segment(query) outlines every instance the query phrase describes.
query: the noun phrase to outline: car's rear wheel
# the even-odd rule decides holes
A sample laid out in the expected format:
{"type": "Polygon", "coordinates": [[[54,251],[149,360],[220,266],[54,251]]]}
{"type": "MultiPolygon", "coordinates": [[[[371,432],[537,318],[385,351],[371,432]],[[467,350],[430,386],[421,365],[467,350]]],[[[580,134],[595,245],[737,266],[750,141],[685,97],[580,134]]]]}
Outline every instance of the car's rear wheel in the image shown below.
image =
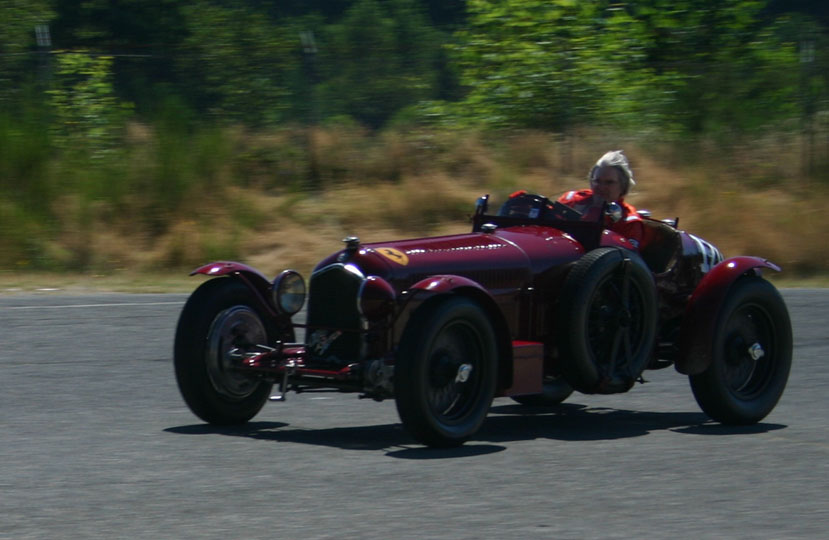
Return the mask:
{"type": "Polygon", "coordinates": [[[174,364],[178,387],[188,407],[201,419],[212,424],[229,425],[244,423],[258,413],[269,396],[273,384],[258,377],[239,372],[236,368],[238,356],[250,352],[262,352],[257,346],[270,344],[275,331],[259,311],[250,291],[242,284],[230,278],[217,278],[201,285],[189,298],[180,316],[175,337],[174,364]]]}
{"type": "Polygon", "coordinates": [[[792,356],[792,333],[790,319],[784,301],[773,285],[759,277],[744,277],[737,281],[730,290],[719,313],[712,348],[712,362],[704,372],[689,378],[693,393],[702,410],[713,419],[725,424],[745,425],[758,422],[768,415],[780,399],[788,379],[792,356]]]}
{"type": "Polygon", "coordinates": [[[570,271],[562,289],[557,316],[557,338],[564,377],[575,389],[585,393],[615,393],[629,390],[650,361],[655,339],[657,312],[655,289],[652,276],[644,263],[636,254],[614,248],[599,248],[583,256],[570,271]]]}
{"type": "Polygon", "coordinates": [[[404,427],[417,441],[432,447],[450,447],[462,444],[478,430],[485,419],[495,392],[497,364],[496,345],[492,325],[483,310],[470,299],[453,297],[429,301],[415,312],[401,340],[395,367],[395,396],[397,409],[404,427]]]}

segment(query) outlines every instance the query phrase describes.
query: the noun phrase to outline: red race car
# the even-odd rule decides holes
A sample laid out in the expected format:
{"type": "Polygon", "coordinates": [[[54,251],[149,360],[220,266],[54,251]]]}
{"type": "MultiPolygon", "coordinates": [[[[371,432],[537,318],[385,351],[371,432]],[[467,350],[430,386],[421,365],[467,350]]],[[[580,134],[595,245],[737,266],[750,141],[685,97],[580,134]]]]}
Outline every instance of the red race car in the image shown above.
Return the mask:
{"type": "Polygon", "coordinates": [[[376,400],[394,398],[404,428],[420,443],[436,447],[456,446],[473,436],[483,423],[494,397],[507,396],[528,405],[556,405],[576,390],[586,394],[628,392],[642,377],[643,370],[671,367],[688,376],[694,396],[706,415],[725,424],[752,424],[764,418],[777,403],[786,386],[792,358],[792,331],[787,309],[776,288],[762,277],[763,271],[780,269],[768,260],[743,255],[725,260],[713,245],[677,228],[677,221],[643,218],[644,236],[639,246],[611,231],[608,225],[622,213],[612,202],[597,221],[584,221],[575,210],[538,195],[524,194],[508,200],[496,214],[488,214],[488,196],[479,198],[469,234],[363,244],[355,237],[346,238],[344,248],[321,261],[312,272],[308,286],[297,272],[287,269],[271,280],[255,269],[237,262],[214,262],[192,272],[213,277],[193,292],[181,313],[175,337],[174,360],[177,382],[185,402],[198,417],[214,425],[246,423],[270,400],[283,402],[287,392],[329,389],[354,392],[376,400]],[[297,328],[306,338],[297,342],[297,328]]]}

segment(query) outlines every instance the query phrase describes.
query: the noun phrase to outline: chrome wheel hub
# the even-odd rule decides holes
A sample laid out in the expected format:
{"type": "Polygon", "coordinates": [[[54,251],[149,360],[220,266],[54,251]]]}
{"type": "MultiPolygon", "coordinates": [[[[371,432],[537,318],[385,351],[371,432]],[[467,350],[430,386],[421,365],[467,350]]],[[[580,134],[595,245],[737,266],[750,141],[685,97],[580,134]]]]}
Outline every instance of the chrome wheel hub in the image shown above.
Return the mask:
{"type": "Polygon", "coordinates": [[[765,356],[765,352],[763,348],[759,342],[756,342],[748,348],[748,353],[751,359],[755,361],[759,360],[765,356]]]}
{"type": "Polygon", "coordinates": [[[249,307],[241,305],[229,308],[218,314],[211,326],[207,337],[206,360],[207,373],[211,383],[216,391],[223,396],[232,400],[242,399],[255,391],[259,382],[257,378],[238,372],[237,368],[240,358],[244,358],[246,353],[258,349],[258,344],[267,343],[267,333],[263,324],[258,315],[249,307]]]}
{"type": "Polygon", "coordinates": [[[473,369],[473,365],[465,363],[459,366],[455,380],[456,383],[465,383],[469,378],[473,369]]]}

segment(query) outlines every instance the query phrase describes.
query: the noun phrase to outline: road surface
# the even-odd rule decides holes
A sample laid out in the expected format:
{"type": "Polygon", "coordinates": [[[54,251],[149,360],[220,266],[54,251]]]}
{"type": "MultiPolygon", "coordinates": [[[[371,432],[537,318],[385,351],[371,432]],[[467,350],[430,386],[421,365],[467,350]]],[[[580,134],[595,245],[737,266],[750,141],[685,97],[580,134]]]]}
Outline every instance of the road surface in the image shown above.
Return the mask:
{"type": "Polygon", "coordinates": [[[204,425],[184,406],[175,384],[171,362],[175,322],[186,296],[101,294],[83,296],[54,293],[0,297],[0,539],[64,539],[425,538],[823,538],[829,525],[829,336],[829,290],[790,289],[783,291],[793,318],[795,337],[794,364],[788,387],[778,407],[761,425],[731,429],[709,422],[696,406],[686,379],[671,368],[645,374],[648,382],[621,396],[574,395],[557,410],[528,409],[498,398],[480,434],[460,449],[433,451],[417,445],[401,430],[393,402],[358,400],[355,394],[320,393],[290,394],[286,403],[269,404],[245,429],[215,429],[204,425]]]}

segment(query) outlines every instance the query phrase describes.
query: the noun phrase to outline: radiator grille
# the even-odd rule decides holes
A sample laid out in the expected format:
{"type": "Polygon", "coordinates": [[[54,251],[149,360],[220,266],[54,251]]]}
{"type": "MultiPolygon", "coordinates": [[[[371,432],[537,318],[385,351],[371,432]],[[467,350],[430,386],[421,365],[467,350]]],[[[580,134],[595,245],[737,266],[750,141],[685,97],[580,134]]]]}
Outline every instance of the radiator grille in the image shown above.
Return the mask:
{"type": "Polygon", "coordinates": [[[364,278],[357,269],[340,264],[332,264],[315,272],[310,278],[307,318],[307,334],[308,349],[312,360],[339,365],[346,365],[360,360],[363,340],[360,332],[362,320],[357,307],[357,296],[364,278]]]}

